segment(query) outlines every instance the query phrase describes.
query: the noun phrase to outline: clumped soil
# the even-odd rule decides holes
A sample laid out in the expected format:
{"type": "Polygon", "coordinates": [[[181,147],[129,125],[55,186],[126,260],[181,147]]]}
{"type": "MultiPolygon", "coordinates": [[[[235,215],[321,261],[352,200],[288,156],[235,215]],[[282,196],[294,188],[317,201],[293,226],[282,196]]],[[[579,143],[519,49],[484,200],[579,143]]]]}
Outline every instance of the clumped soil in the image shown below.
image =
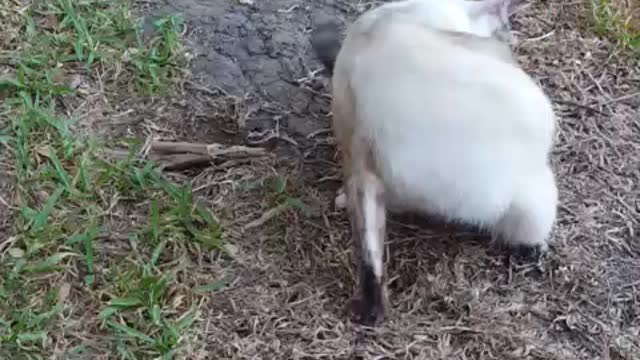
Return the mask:
{"type": "Polygon", "coordinates": [[[392,309],[386,322],[376,330],[365,329],[350,322],[350,301],[354,279],[347,214],[335,209],[332,199],[339,184],[338,159],[329,127],[329,81],[311,51],[308,34],[315,20],[328,17],[346,24],[372,3],[342,1],[256,0],[166,0],[149,7],[147,17],[178,12],[186,18],[192,77],[184,84],[182,97],[167,105],[122,103],[121,107],[133,109],[110,126],[114,134],[132,132],[157,139],[265,146],[276,155],[271,159],[234,160],[181,175],[192,178],[197,194],[215,211],[225,226],[227,241],[235,245],[237,265],[229,270],[231,285],[210,296],[199,338],[207,345],[199,354],[201,358],[326,359],[640,359],[640,244],[638,240],[640,180],[639,62],[586,30],[587,5],[556,0],[530,3],[514,20],[517,42],[514,49],[522,66],[541,83],[555,103],[560,129],[552,159],[559,183],[561,203],[552,251],[538,264],[521,264],[489,249],[484,237],[471,231],[447,229],[396,216],[390,219],[388,269],[392,309]],[[304,204],[303,210],[270,211],[284,201],[304,204]],[[271,185],[275,177],[288,180],[278,195],[271,185]],[[257,221],[268,213],[277,214],[267,221],[257,221]]]}

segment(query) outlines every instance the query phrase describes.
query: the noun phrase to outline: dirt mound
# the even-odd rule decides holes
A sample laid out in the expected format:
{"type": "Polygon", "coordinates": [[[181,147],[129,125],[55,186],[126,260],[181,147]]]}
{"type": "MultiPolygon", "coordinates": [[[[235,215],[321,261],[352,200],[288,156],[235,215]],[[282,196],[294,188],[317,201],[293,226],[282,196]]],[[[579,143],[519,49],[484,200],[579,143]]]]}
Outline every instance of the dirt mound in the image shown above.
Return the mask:
{"type": "Polygon", "coordinates": [[[325,18],[344,19],[351,8],[344,4],[341,11],[334,1],[319,1],[311,3],[301,3],[285,0],[243,2],[239,1],[206,1],[188,0],[184,1],[169,1],[155,13],[177,12],[183,14],[191,25],[194,57],[192,71],[202,84],[211,89],[222,89],[229,94],[240,97],[249,96],[247,103],[250,112],[245,120],[249,129],[262,130],[275,127],[276,122],[283,129],[290,131],[292,136],[306,136],[328,125],[323,114],[327,112],[326,101],[318,101],[322,94],[313,90],[322,90],[328,80],[321,76],[315,80],[309,73],[320,68],[318,61],[312,57],[308,34],[314,21],[325,18]],[[301,89],[302,84],[308,89],[301,89]]]}

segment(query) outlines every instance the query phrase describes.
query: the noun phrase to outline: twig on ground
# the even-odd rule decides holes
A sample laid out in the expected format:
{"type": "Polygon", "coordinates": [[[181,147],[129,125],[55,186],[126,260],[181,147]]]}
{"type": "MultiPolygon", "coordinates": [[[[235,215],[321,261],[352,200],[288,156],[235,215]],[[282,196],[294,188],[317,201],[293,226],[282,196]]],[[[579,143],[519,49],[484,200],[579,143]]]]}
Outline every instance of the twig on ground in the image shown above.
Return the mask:
{"type": "Polygon", "coordinates": [[[240,153],[244,153],[256,155],[260,155],[264,154],[265,150],[261,148],[256,148],[239,145],[224,145],[215,143],[211,144],[192,143],[186,142],[167,142],[155,141],[151,143],[151,151],[153,152],[169,154],[182,153],[190,153],[202,155],[208,155],[212,157],[229,154],[240,153]]]}
{"type": "Polygon", "coordinates": [[[634,92],[636,93],[632,93],[620,96],[620,97],[608,100],[601,102],[601,104],[606,105],[608,105],[627,100],[632,99],[636,97],[640,97],[640,92],[634,92]]]}
{"type": "Polygon", "coordinates": [[[185,84],[193,88],[209,95],[216,96],[224,95],[225,96],[230,96],[228,92],[227,92],[223,89],[219,87],[215,87],[214,89],[211,89],[189,80],[185,82],[185,84]]]}
{"type": "Polygon", "coordinates": [[[262,148],[238,145],[208,144],[181,142],[169,142],[153,141],[150,146],[150,157],[155,160],[165,164],[164,168],[168,170],[182,170],[208,163],[217,158],[225,156],[237,157],[258,156],[263,156],[267,155],[266,150],[262,148]]]}
{"type": "Polygon", "coordinates": [[[18,240],[18,236],[12,236],[1,242],[0,243],[0,256],[4,257],[14,243],[18,240]]]}
{"type": "Polygon", "coordinates": [[[262,144],[267,142],[273,139],[280,139],[285,141],[295,146],[300,146],[297,142],[288,135],[280,132],[279,127],[275,129],[269,129],[264,131],[258,132],[250,132],[248,135],[248,141],[252,144],[262,144]]]}
{"type": "Polygon", "coordinates": [[[247,224],[243,227],[243,231],[244,231],[259,227],[272,219],[276,217],[283,212],[288,208],[288,203],[283,203],[263,213],[261,217],[247,224]]]}
{"type": "MultiPolygon", "coordinates": [[[[264,148],[254,147],[250,147],[239,145],[207,144],[183,142],[174,142],[152,141],[146,146],[147,150],[143,152],[143,156],[149,155],[149,158],[162,164],[164,169],[172,171],[177,171],[199,166],[212,162],[213,160],[221,157],[242,158],[267,156],[268,154],[264,148]]],[[[129,152],[121,149],[109,149],[105,151],[107,157],[115,159],[123,159],[129,156],[129,152]]],[[[229,167],[229,163],[225,165],[224,167],[229,167]]]]}
{"type": "Polygon", "coordinates": [[[7,208],[11,208],[11,207],[4,199],[0,194],[0,203],[7,207],[7,208]]]}
{"type": "Polygon", "coordinates": [[[325,129],[320,129],[313,132],[308,135],[307,134],[307,139],[311,139],[320,135],[322,135],[326,134],[330,135],[333,133],[333,129],[331,128],[323,128],[325,129]]]}
{"type": "Polygon", "coordinates": [[[578,103],[573,101],[567,100],[554,99],[553,102],[564,105],[572,106],[597,113],[604,116],[611,116],[611,113],[605,112],[596,108],[592,106],[587,105],[578,103]]]}

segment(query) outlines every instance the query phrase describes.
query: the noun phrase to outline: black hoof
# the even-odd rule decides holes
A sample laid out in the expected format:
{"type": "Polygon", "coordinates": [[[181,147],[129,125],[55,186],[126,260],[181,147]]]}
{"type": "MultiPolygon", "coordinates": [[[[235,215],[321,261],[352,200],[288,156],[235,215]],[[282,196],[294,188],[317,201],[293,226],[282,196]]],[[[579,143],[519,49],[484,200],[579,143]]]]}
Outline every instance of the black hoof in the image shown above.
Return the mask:
{"type": "Polygon", "coordinates": [[[379,304],[375,304],[370,301],[364,299],[360,299],[355,301],[353,307],[353,317],[352,321],[357,324],[369,327],[373,327],[379,324],[384,320],[385,311],[383,305],[379,304]]]}
{"type": "Polygon", "coordinates": [[[362,325],[369,326],[374,326],[382,321],[385,315],[386,301],[386,294],[380,279],[376,277],[371,266],[367,264],[362,265],[360,284],[361,292],[361,298],[354,303],[354,317],[353,321],[362,325]]]}
{"type": "Polygon", "coordinates": [[[530,245],[518,244],[509,246],[509,251],[513,257],[520,260],[531,261],[537,261],[545,254],[546,250],[543,246],[539,245],[530,245]]]}

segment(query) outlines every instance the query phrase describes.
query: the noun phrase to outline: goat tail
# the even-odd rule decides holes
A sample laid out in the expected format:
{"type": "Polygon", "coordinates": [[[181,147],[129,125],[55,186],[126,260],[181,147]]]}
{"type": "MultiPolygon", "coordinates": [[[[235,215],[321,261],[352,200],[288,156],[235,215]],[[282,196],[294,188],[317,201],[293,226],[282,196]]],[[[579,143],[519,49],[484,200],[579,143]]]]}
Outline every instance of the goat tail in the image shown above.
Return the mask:
{"type": "Polygon", "coordinates": [[[310,42],[316,56],[330,74],[333,75],[334,65],[342,44],[341,34],[339,26],[337,23],[331,21],[327,21],[317,25],[315,29],[312,32],[310,42]]]}

